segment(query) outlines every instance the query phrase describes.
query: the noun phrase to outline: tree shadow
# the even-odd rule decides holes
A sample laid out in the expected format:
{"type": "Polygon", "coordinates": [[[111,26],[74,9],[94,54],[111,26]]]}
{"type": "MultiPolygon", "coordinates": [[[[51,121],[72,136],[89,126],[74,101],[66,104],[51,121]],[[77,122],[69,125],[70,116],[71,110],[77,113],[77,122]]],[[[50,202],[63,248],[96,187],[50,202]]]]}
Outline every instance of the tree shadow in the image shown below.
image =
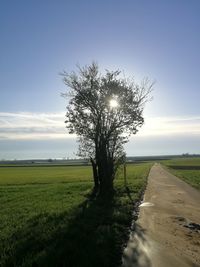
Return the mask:
{"type": "Polygon", "coordinates": [[[152,265],[148,255],[148,251],[150,247],[148,240],[146,238],[145,233],[146,231],[140,226],[136,223],[134,229],[134,231],[130,233],[129,241],[128,242],[123,254],[122,259],[122,267],[151,267],[152,265]]]}
{"type": "Polygon", "coordinates": [[[65,212],[57,214],[42,213],[34,217],[30,220],[19,230],[10,237],[9,242],[10,246],[6,248],[1,254],[1,261],[5,267],[18,266],[36,266],[83,267],[115,267],[120,265],[121,259],[122,246],[121,242],[122,238],[125,234],[124,229],[120,223],[118,223],[114,217],[114,207],[116,207],[115,198],[110,198],[105,201],[101,199],[88,199],[69,212],[65,212]]]}
{"type": "Polygon", "coordinates": [[[146,237],[145,229],[142,228],[137,222],[139,211],[139,206],[143,198],[147,183],[147,180],[145,184],[143,187],[140,191],[138,195],[137,201],[134,201],[134,200],[131,193],[131,188],[130,190],[128,186],[126,186],[126,193],[134,208],[133,211],[132,218],[133,218],[132,222],[131,231],[129,235],[129,239],[125,248],[124,249],[122,257],[122,263],[121,267],[151,267],[152,265],[150,259],[148,255],[148,250],[150,246],[146,237]]]}

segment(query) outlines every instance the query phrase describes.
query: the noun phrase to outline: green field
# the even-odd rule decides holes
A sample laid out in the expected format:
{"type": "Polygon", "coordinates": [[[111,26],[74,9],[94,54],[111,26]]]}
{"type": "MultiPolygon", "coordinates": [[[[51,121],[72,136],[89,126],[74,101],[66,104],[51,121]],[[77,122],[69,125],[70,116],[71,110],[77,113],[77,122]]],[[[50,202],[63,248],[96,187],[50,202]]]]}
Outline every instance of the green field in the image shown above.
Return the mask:
{"type": "Polygon", "coordinates": [[[131,164],[127,166],[127,176],[129,191],[125,189],[121,171],[117,176],[115,183],[116,193],[113,199],[105,203],[100,200],[92,201],[88,201],[88,195],[92,187],[91,170],[90,166],[80,166],[72,167],[68,166],[52,167],[0,167],[0,266],[33,266],[52,266],[93,267],[103,266],[108,267],[117,266],[121,258],[122,247],[128,235],[128,228],[131,224],[133,207],[134,202],[138,199],[145,185],[147,175],[151,166],[150,162],[145,164],[131,164]]]}
{"type": "Polygon", "coordinates": [[[178,177],[182,179],[194,187],[198,189],[200,189],[200,158],[178,158],[169,160],[165,161],[162,161],[162,165],[163,164],[168,167],[169,170],[178,177]]]}
{"type": "Polygon", "coordinates": [[[31,167],[22,167],[16,166],[18,167],[0,167],[0,185],[11,185],[16,184],[14,185],[31,184],[51,184],[56,183],[83,182],[87,182],[91,181],[92,173],[91,167],[87,166],[64,166],[56,167],[52,166],[46,167],[41,166],[31,167]]]}

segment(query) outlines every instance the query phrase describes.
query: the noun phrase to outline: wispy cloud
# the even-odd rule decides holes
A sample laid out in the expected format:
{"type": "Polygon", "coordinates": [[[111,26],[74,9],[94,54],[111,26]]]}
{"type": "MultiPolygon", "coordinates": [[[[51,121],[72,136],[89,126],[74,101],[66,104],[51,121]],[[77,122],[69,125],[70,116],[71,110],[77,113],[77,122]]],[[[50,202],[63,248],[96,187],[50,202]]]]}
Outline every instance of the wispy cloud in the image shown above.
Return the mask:
{"type": "MultiPolygon", "coordinates": [[[[61,139],[72,138],[76,136],[68,134],[64,124],[65,116],[65,112],[53,113],[26,113],[28,112],[10,113],[0,112],[0,139],[25,140],[36,140],[57,139],[61,139]]],[[[196,116],[192,117],[149,117],[145,118],[145,123],[138,133],[137,136],[145,137],[150,136],[172,136],[177,135],[200,135],[200,116],[196,116]]]]}
{"type": "Polygon", "coordinates": [[[61,138],[72,137],[71,135],[67,134],[67,129],[66,131],[64,122],[65,118],[65,113],[62,112],[58,113],[26,113],[0,113],[0,139],[53,139],[51,138],[57,139],[61,138]]]}
{"type": "Polygon", "coordinates": [[[138,133],[139,136],[157,136],[182,135],[180,136],[187,135],[200,135],[200,116],[192,116],[188,117],[148,117],[145,119],[145,123],[138,133]]]}

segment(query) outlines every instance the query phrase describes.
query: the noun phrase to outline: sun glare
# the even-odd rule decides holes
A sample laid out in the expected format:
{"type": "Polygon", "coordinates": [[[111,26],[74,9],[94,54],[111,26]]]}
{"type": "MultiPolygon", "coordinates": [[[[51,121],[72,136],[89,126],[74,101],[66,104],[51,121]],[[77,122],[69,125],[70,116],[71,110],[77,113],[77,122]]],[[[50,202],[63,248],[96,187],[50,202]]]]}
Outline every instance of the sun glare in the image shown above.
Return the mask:
{"type": "Polygon", "coordinates": [[[118,104],[117,100],[113,99],[111,99],[109,103],[109,104],[111,108],[115,108],[118,107],[119,104],[118,104]]]}

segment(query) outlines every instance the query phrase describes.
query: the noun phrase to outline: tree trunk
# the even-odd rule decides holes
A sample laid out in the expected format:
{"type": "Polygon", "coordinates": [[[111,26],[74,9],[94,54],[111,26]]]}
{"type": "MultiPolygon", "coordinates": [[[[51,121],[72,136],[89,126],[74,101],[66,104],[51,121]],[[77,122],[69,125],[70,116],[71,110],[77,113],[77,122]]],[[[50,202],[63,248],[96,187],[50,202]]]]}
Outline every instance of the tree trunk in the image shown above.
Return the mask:
{"type": "Polygon", "coordinates": [[[111,177],[105,176],[101,178],[103,179],[102,180],[99,187],[99,196],[106,197],[106,198],[111,196],[112,195],[114,191],[113,184],[113,179],[112,181],[111,177]]]}
{"type": "Polygon", "coordinates": [[[96,193],[98,191],[99,187],[99,179],[98,175],[97,166],[96,162],[91,158],[90,159],[92,165],[93,173],[94,186],[94,190],[92,190],[96,193]]]}
{"type": "Polygon", "coordinates": [[[99,176],[99,183],[100,181],[99,188],[99,195],[104,197],[109,196],[113,193],[113,173],[112,168],[110,164],[110,161],[107,154],[105,147],[103,147],[99,152],[98,170],[99,176]]]}

